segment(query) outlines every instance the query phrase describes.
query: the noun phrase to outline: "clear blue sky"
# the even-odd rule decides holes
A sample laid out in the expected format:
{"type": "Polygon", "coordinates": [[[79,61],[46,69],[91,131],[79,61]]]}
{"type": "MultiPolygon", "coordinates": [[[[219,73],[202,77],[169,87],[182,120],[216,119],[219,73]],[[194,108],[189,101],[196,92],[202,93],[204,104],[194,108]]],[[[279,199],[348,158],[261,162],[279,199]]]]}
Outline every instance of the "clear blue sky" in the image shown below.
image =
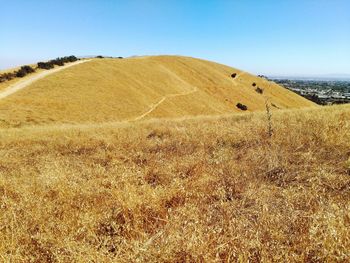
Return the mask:
{"type": "Polygon", "coordinates": [[[258,74],[281,75],[350,74],[350,0],[197,0],[86,0],[0,0],[1,7],[0,22],[0,69],[22,64],[73,54],[78,56],[98,54],[116,56],[175,54],[202,58],[219,62],[258,74]]]}

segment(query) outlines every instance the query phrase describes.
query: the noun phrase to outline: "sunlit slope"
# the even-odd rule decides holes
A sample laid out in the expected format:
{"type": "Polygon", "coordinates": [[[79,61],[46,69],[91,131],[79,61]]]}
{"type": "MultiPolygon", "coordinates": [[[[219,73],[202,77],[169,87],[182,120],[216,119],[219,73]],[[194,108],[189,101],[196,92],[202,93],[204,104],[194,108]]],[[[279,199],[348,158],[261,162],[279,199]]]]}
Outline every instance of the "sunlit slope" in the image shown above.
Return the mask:
{"type": "Polygon", "coordinates": [[[32,84],[26,88],[0,101],[0,117],[3,125],[16,125],[59,122],[77,123],[82,122],[100,122],[144,119],[158,117],[179,117],[192,115],[215,115],[224,113],[241,112],[235,105],[239,102],[248,106],[248,111],[257,111],[265,109],[265,102],[268,97],[274,108],[297,108],[314,105],[313,103],[273,83],[266,80],[227,66],[203,60],[186,57],[172,56],[151,56],[125,59],[98,59],[66,69],[51,75],[32,84]],[[263,94],[256,93],[253,83],[265,90],[263,94]],[[231,77],[231,73],[237,73],[236,79],[231,77]]]}

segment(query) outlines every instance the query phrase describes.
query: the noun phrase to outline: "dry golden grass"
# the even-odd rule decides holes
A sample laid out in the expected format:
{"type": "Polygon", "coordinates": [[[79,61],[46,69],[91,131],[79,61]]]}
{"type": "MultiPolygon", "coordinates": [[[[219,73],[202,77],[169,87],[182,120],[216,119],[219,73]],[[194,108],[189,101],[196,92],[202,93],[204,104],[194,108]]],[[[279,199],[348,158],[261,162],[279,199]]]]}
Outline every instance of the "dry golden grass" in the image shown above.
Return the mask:
{"type": "Polygon", "coordinates": [[[313,103],[271,82],[223,65],[207,61],[187,57],[167,56],[147,57],[123,59],[97,59],[73,67],[51,75],[34,83],[28,87],[0,101],[0,126],[5,127],[17,127],[29,125],[57,123],[93,123],[117,121],[163,117],[176,117],[206,115],[217,115],[241,111],[235,107],[238,102],[248,105],[248,111],[260,111],[265,109],[265,101],[268,97],[275,107],[274,109],[297,108],[314,105],[313,103]],[[257,93],[252,85],[253,81],[265,91],[263,95],[257,93]],[[230,75],[237,72],[237,77],[233,80],[230,75]]]}
{"type": "MultiPolygon", "coordinates": [[[[45,70],[40,69],[36,69],[36,72],[34,73],[29,74],[22,78],[15,78],[9,81],[1,82],[0,83],[0,92],[5,89],[12,85],[29,78],[33,76],[33,74],[36,74],[45,70]]],[[[16,67],[18,68],[13,68],[5,70],[0,70],[0,74],[5,73],[12,73],[20,69],[20,67],[16,67]]],[[[29,65],[32,66],[34,69],[36,65],[29,65]]]]}
{"type": "MultiPolygon", "coordinates": [[[[37,64],[28,64],[36,71],[33,73],[31,73],[21,78],[17,78],[17,77],[9,81],[1,82],[0,83],[0,92],[6,89],[10,86],[29,79],[43,72],[47,72],[47,70],[43,69],[37,68],[37,64]]],[[[4,70],[0,70],[0,74],[5,73],[12,73],[20,69],[22,67],[15,67],[17,68],[13,68],[4,70]]],[[[62,68],[59,66],[55,65],[54,68],[62,68]]],[[[69,65],[72,63],[65,63],[65,65],[69,65]]],[[[86,59],[82,59],[80,60],[84,60],[86,59]]]]}
{"type": "Polygon", "coordinates": [[[265,113],[244,114],[221,117],[207,117],[167,121],[151,120],[138,123],[123,123],[97,126],[55,127],[41,127],[0,130],[0,261],[7,262],[256,262],[264,261],[285,262],[349,262],[350,255],[350,106],[337,106],[318,109],[276,111],[272,113],[273,136],[268,137],[265,113]]]}

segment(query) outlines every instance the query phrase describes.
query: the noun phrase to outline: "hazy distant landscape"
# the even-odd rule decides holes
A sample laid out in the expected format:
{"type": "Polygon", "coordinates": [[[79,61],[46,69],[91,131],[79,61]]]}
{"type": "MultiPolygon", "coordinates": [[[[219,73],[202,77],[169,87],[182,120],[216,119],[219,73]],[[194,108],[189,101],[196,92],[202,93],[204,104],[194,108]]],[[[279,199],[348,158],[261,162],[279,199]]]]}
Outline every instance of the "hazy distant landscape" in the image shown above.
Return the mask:
{"type": "Polygon", "coordinates": [[[350,80],[340,79],[306,78],[276,78],[270,77],[273,81],[315,102],[321,105],[334,104],[339,104],[350,103],[350,80]]]}

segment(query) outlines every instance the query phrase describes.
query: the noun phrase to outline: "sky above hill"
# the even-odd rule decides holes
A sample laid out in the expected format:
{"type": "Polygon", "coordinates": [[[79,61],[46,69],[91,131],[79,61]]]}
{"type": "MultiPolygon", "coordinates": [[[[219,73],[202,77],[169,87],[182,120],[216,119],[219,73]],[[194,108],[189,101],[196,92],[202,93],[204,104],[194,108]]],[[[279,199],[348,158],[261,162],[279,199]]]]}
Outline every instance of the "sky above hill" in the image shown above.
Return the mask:
{"type": "Polygon", "coordinates": [[[0,69],[6,68],[72,54],[79,56],[94,55],[125,56],[169,54],[191,56],[215,61],[242,69],[256,74],[301,76],[331,74],[350,74],[350,0],[344,0],[230,0],[132,0],[128,1],[110,0],[64,0],[56,1],[34,0],[0,0],[1,4],[0,22],[1,26],[0,41],[0,69]]]}

